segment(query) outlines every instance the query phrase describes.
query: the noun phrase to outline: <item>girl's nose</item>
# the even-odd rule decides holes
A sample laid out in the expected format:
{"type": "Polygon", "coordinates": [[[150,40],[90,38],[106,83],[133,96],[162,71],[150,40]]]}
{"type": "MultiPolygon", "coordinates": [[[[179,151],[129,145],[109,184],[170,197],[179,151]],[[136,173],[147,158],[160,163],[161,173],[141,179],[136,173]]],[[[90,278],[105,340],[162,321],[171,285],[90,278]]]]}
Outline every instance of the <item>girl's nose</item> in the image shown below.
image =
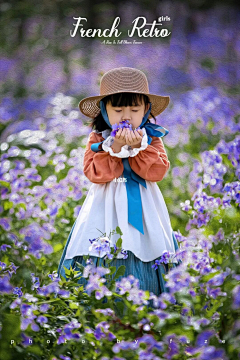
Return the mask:
{"type": "Polygon", "coordinates": [[[124,112],[122,116],[122,120],[131,120],[131,117],[129,113],[128,112],[124,112]]]}

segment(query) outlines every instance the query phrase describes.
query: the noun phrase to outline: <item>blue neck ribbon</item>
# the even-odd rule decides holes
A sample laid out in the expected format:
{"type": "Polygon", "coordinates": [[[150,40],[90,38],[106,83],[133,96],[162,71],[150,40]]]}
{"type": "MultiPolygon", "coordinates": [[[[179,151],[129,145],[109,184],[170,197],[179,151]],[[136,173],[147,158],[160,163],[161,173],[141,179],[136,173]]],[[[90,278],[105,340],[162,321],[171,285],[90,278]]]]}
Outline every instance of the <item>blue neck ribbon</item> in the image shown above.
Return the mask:
{"type": "MultiPolygon", "coordinates": [[[[142,213],[142,204],[140,191],[139,184],[147,188],[146,181],[132,170],[129,163],[128,158],[123,158],[122,160],[124,167],[123,175],[127,179],[126,184],[128,204],[128,222],[134,227],[144,234],[143,226],[142,213]]],[[[150,101],[150,106],[148,110],[144,116],[140,125],[140,128],[145,128],[148,138],[148,144],[151,144],[152,140],[151,136],[160,137],[166,136],[169,132],[168,130],[161,126],[151,123],[146,123],[151,110],[152,105],[150,101]],[[164,130],[164,133],[160,130],[164,130]]],[[[113,128],[109,121],[105,105],[101,99],[100,103],[100,107],[103,118],[110,128],[113,128]]],[[[101,151],[98,146],[103,143],[104,139],[102,142],[96,143],[91,145],[91,150],[95,152],[101,151]]]]}

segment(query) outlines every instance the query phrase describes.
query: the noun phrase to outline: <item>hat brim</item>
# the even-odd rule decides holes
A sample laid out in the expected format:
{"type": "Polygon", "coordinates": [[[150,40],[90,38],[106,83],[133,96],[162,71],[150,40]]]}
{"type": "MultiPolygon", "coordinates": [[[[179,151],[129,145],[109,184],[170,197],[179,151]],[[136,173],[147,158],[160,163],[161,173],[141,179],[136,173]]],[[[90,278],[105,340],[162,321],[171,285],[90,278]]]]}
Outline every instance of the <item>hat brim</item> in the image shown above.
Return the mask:
{"type": "MultiPolygon", "coordinates": [[[[99,104],[100,100],[109,95],[115,94],[119,92],[114,92],[106,95],[102,95],[89,97],[82,99],[79,103],[79,108],[82,113],[86,116],[91,118],[95,118],[101,112],[99,104]]],[[[149,97],[150,102],[152,103],[152,107],[151,112],[155,117],[157,116],[165,110],[168,105],[170,101],[170,97],[168,96],[163,96],[152,94],[138,92],[139,94],[143,94],[149,97]]],[[[121,91],[121,93],[125,92],[130,93],[137,93],[134,91],[121,91]]],[[[148,119],[152,118],[152,117],[149,113],[149,115],[148,119]]]]}

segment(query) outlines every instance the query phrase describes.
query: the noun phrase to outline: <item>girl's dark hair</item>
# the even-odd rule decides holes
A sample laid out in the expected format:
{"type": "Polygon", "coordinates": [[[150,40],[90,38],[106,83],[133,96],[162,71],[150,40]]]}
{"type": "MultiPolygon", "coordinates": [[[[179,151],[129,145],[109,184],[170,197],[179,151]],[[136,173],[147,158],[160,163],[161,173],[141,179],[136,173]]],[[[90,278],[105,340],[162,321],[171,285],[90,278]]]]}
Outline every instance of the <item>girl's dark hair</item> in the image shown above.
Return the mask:
{"type": "MultiPolygon", "coordinates": [[[[119,93],[115,94],[109,95],[103,98],[102,99],[102,100],[106,107],[107,102],[111,102],[112,106],[114,107],[139,105],[143,103],[144,103],[146,107],[147,105],[150,101],[148,96],[144,94],[134,93],[119,93]]],[[[108,125],[103,118],[101,111],[91,122],[88,126],[92,128],[94,130],[101,132],[107,129],[111,129],[108,125]]],[[[156,124],[156,119],[152,113],[150,111],[150,115],[154,118],[156,124]]],[[[150,122],[149,118],[146,122],[146,124],[150,122]]]]}

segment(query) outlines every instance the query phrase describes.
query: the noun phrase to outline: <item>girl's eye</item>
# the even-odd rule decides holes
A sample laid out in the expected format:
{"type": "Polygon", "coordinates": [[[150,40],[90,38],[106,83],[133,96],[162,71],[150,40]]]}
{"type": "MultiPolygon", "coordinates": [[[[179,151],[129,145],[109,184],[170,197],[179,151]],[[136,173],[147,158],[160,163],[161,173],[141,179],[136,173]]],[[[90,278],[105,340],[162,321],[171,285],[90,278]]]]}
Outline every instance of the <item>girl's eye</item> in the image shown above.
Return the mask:
{"type": "MultiPolygon", "coordinates": [[[[117,112],[121,112],[123,110],[114,110],[117,112]]],[[[134,112],[138,112],[138,110],[131,110],[134,112]]]]}

